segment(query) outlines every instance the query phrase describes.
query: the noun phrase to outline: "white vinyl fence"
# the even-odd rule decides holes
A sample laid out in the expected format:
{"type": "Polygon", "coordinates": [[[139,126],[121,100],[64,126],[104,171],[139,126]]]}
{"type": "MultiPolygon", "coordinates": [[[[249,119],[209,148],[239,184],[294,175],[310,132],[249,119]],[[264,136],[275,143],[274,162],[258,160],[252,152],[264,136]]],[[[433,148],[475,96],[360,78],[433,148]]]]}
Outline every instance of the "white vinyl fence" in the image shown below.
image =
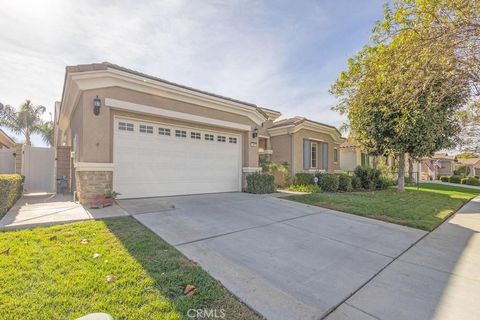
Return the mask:
{"type": "Polygon", "coordinates": [[[36,192],[55,192],[55,148],[48,148],[25,146],[23,147],[22,168],[22,173],[25,177],[24,190],[29,193],[36,192]]]}

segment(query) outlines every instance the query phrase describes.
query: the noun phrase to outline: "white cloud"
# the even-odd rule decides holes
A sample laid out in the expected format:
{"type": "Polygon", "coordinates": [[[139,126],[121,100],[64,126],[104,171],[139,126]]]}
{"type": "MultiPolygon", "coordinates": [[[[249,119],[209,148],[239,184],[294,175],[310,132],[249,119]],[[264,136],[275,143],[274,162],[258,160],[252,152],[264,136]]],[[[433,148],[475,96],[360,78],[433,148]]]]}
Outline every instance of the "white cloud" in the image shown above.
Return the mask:
{"type": "Polygon", "coordinates": [[[315,40],[320,46],[334,27],[329,11],[314,2],[291,2],[268,4],[262,1],[179,1],[86,1],[62,0],[42,1],[0,1],[0,44],[0,101],[17,106],[27,97],[37,104],[45,105],[52,113],[54,102],[60,98],[66,65],[107,61],[186,85],[243,100],[279,110],[286,116],[299,115],[336,125],[341,123],[340,117],[329,109],[335,101],[327,93],[329,83],[323,77],[322,72],[331,72],[327,67],[316,70],[317,76],[311,77],[311,71],[303,77],[291,69],[292,59],[302,55],[301,49],[315,40]]]}

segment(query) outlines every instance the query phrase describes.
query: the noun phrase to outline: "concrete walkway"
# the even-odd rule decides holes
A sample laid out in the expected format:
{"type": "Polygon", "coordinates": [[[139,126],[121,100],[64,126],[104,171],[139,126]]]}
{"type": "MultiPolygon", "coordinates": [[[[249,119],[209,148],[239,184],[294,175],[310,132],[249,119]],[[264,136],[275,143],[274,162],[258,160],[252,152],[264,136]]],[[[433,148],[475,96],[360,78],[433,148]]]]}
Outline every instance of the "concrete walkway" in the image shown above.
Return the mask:
{"type": "Polygon", "coordinates": [[[115,205],[101,209],[90,209],[74,202],[71,194],[62,195],[60,194],[28,194],[22,196],[0,221],[0,229],[13,229],[28,228],[43,225],[49,225],[81,220],[96,219],[117,216],[125,216],[129,214],[117,205],[115,205]]]}
{"type": "Polygon", "coordinates": [[[330,320],[349,319],[386,319],[392,320],[399,319],[480,319],[480,195],[467,204],[455,215],[434,231],[429,234],[388,266],[331,314],[326,318],[330,320]]]}

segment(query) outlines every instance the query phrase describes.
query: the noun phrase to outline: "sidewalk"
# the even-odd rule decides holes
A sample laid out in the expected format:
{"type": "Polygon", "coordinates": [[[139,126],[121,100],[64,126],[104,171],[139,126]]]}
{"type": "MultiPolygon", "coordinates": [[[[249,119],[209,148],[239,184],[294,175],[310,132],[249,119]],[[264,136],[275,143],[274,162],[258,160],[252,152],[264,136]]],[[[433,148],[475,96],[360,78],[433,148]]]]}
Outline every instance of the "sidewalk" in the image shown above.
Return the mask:
{"type": "Polygon", "coordinates": [[[12,229],[29,228],[41,225],[49,225],[81,220],[97,219],[116,216],[125,216],[129,214],[116,204],[112,206],[101,209],[90,209],[72,201],[72,194],[33,194],[29,195],[27,194],[22,196],[0,221],[0,229],[12,229]]]}
{"type": "Polygon", "coordinates": [[[480,309],[478,305],[480,298],[480,195],[468,203],[446,222],[429,234],[387,267],[326,318],[330,320],[337,319],[461,319],[480,319],[480,309]]]}

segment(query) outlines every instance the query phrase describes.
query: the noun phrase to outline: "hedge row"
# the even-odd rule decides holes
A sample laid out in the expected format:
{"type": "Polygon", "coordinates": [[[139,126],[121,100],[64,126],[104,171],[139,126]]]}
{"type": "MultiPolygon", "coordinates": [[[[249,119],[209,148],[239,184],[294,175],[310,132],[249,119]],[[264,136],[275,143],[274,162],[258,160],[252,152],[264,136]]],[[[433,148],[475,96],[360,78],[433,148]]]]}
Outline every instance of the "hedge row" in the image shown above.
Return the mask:
{"type": "Polygon", "coordinates": [[[440,179],[443,182],[448,182],[453,183],[470,185],[475,186],[480,186],[480,179],[476,177],[461,178],[463,177],[456,175],[452,175],[454,176],[441,176],[440,179]]]}
{"type": "Polygon", "coordinates": [[[1,218],[15,203],[21,196],[23,190],[22,177],[17,174],[0,174],[0,216],[1,218]]]}

